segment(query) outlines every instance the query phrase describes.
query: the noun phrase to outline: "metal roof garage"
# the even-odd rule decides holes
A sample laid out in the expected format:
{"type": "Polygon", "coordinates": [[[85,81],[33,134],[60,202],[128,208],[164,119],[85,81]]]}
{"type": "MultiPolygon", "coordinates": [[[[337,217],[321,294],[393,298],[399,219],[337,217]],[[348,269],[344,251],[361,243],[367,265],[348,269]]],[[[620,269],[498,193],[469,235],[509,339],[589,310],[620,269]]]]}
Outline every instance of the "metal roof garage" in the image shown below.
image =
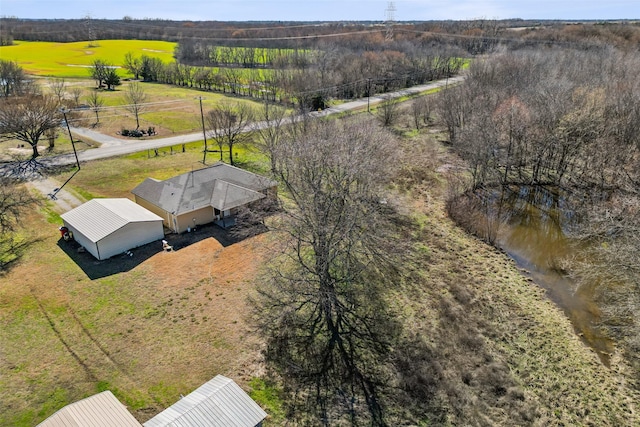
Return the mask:
{"type": "Polygon", "coordinates": [[[108,390],[64,407],[41,423],[36,427],[112,427],[116,426],[121,427],[141,427],[143,426],[127,411],[126,407],[108,390]]]}
{"type": "Polygon", "coordinates": [[[61,215],[65,226],[73,233],[73,239],[99,260],[103,260],[131,249],[163,238],[164,234],[162,222],[162,218],[130,200],[125,198],[117,198],[113,199],[93,199],[74,209],[61,215]]]}
{"type": "Polygon", "coordinates": [[[232,380],[222,375],[218,375],[186,396],[182,397],[179,401],[143,424],[144,427],[252,427],[261,426],[263,421],[267,416],[266,412],[232,380]]]}

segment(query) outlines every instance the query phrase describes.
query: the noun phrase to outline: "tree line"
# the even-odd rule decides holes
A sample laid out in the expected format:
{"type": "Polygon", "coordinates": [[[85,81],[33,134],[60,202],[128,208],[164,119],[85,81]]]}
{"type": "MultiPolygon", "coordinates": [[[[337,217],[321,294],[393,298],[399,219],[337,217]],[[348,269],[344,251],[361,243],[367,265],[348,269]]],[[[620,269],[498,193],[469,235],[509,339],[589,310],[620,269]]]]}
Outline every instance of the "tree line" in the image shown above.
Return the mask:
{"type": "Polygon", "coordinates": [[[312,54],[309,49],[291,48],[269,48],[224,46],[213,41],[188,39],[179,42],[174,55],[177,61],[184,64],[199,65],[214,67],[264,68],[305,68],[310,64],[312,54]]]}
{"type": "MultiPolygon", "coordinates": [[[[329,39],[343,46],[367,49],[388,44],[384,34],[385,30],[381,22],[370,21],[354,22],[231,22],[209,21],[177,21],[154,19],[134,19],[126,16],[119,20],[93,19],[89,17],[65,20],[30,20],[7,17],[0,18],[0,42],[9,44],[16,40],[68,42],[107,39],[128,39],[178,41],[195,45],[203,43],[220,46],[264,48],[314,48],[318,43],[329,39]]],[[[398,22],[394,26],[394,40],[421,46],[436,45],[472,54],[490,53],[498,45],[520,48],[533,46],[570,45],[588,48],[593,45],[612,45],[625,49],[635,49],[640,38],[640,27],[637,22],[630,20],[606,21],[573,21],[509,19],[503,20],[485,19],[461,21],[398,22]]]]}
{"type": "Polygon", "coordinates": [[[293,105],[305,110],[316,110],[324,107],[329,98],[352,99],[401,89],[457,74],[464,64],[463,58],[454,56],[449,52],[436,49],[420,49],[405,47],[401,50],[388,50],[365,52],[352,51],[329,44],[321,46],[319,50],[305,53],[304,65],[299,61],[279,63],[279,67],[270,69],[248,68],[219,68],[207,66],[196,66],[177,61],[167,63],[144,55],[137,57],[130,53],[125,54],[124,66],[134,77],[149,81],[214,91],[293,105]]]}

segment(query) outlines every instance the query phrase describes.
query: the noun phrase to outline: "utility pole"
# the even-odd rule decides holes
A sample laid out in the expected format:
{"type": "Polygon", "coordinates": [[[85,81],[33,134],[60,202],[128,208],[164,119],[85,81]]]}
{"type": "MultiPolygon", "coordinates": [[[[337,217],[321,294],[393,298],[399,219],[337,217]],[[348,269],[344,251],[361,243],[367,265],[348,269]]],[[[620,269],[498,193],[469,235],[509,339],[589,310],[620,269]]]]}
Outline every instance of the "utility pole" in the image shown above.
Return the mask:
{"type": "Polygon", "coordinates": [[[367,78],[367,111],[369,114],[370,110],[370,98],[371,82],[371,78],[367,78]]]}
{"type": "Polygon", "coordinates": [[[204,144],[203,159],[202,163],[206,165],[206,156],[208,149],[206,136],[206,132],[204,119],[202,102],[203,98],[201,96],[199,97],[198,97],[200,105],[201,118],[202,128],[204,140],[204,144]]]}
{"type": "Polygon", "coordinates": [[[63,107],[61,110],[65,121],[73,149],[74,154],[76,161],[77,166],[77,170],[63,183],[60,187],[56,188],[50,193],[47,195],[53,200],[57,200],[56,196],[59,191],[80,171],[80,165],[78,157],[73,138],[71,133],[69,124],[66,115],[67,110],[63,107]]]}
{"type": "Polygon", "coordinates": [[[80,167],[80,166],[78,157],[74,142],[68,121],[66,116],[66,112],[67,112],[66,108],[62,108],[61,111],[63,115],[66,126],[68,130],[68,132],[72,146],[78,169],[79,171],[80,167]]]}

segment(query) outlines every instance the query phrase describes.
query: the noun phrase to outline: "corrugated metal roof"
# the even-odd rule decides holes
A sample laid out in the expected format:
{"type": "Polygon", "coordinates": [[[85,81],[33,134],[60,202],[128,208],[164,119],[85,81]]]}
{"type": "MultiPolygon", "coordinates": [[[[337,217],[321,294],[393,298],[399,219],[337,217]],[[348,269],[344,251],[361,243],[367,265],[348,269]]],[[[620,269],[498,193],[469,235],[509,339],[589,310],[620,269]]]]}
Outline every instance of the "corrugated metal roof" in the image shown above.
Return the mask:
{"type": "Polygon", "coordinates": [[[162,221],[162,218],[130,200],[125,198],[118,198],[114,199],[93,199],[76,208],[61,215],[62,219],[93,242],[98,242],[105,237],[129,223],[134,222],[162,221]]]}
{"type": "Polygon", "coordinates": [[[148,421],[144,423],[144,427],[253,427],[259,424],[267,415],[234,381],[221,375],[217,376],[148,421]]]}
{"type": "Polygon", "coordinates": [[[133,189],[132,193],[161,208],[166,211],[177,215],[199,209],[206,206],[212,206],[222,211],[234,208],[261,198],[260,192],[276,186],[276,182],[269,179],[221,162],[219,162],[209,167],[186,173],[163,181],[159,181],[149,178],[133,189]]]}
{"type": "Polygon", "coordinates": [[[124,405],[109,391],[105,391],[66,406],[38,425],[38,427],[141,427],[141,424],[129,413],[124,405]]]}

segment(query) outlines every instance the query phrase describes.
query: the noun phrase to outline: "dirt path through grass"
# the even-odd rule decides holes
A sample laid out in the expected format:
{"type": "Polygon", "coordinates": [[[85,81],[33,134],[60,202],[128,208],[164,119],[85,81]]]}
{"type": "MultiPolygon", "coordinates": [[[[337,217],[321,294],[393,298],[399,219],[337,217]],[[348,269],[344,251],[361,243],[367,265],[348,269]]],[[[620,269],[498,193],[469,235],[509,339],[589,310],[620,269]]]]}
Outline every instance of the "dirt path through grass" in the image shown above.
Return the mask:
{"type": "Polygon", "coordinates": [[[55,207],[56,213],[64,213],[80,205],[85,202],[64,188],[63,188],[56,192],[56,189],[59,189],[61,184],[52,178],[41,178],[43,179],[33,180],[28,183],[29,187],[35,190],[43,196],[51,200],[55,207]],[[56,194],[52,197],[51,197],[54,193],[56,194]]]}

